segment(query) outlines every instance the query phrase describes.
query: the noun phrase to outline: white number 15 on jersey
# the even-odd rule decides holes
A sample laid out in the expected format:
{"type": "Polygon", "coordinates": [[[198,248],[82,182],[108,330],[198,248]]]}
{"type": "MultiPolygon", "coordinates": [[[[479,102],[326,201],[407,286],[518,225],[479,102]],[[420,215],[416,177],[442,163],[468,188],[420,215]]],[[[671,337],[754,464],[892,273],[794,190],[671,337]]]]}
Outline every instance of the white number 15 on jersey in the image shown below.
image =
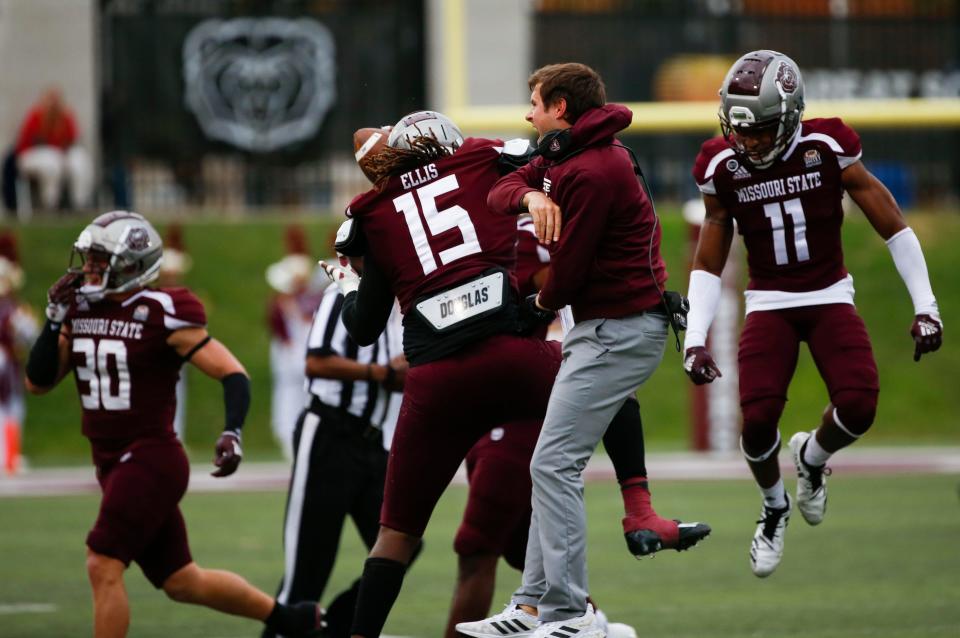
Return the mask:
{"type": "Polygon", "coordinates": [[[435,236],[454,227],[459,228],[463,238],[463,242],[438,253],[441,263],[445,265],[468,255],[481,252],[481,247],[478,240],[476,231],[467,211],[458,204],[442,210],[437,209],[436,198],[459,189],[457,177],[452,174],[417,189],[414,193],[408,192],[392,200],[397,212],[403,213],[413,243],[425,275],[428,275],[438,267],[424,227],[421,220],[419,208],[421,208],[431,235],[435,236]],[[420,204],[418,208],[417,198],[420,204]]]}

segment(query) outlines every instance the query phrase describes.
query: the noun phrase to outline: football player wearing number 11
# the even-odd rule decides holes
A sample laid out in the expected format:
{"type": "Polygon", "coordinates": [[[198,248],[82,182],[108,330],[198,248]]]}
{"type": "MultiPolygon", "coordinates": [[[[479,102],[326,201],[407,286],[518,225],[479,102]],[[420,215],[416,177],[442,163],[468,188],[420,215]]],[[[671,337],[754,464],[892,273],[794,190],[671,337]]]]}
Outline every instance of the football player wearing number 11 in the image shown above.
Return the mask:
{"type": "Polygon", "coordinates": [[[222,612],[260,620],[277,633],[289,636],[314,636],[323,622],[315,602],[285,606],[232,572],[200,568],[191,558],[185,523],[178,504],[189,482],[189,462],[172,426],[177,404],[175,390],[181,366],[187,361],[222,383],[226,414],[225,427],[216,444],[213,477],[233,475],[241,462],[240,433],[249,405],[249,382],[245,370],[226,347],[208,335],[202,303],[186,288],[148,288],[160,271],[163,249],[159,234],[145,218],[133,212],[115,211],[98,216],[79,235],[72,255],[81,260],[48,290],[47,322],[31,351],[26,370],[26,388],[34,394],[45,394],[73,371],[83,408],[82,429],[91,445],[96,474],[103,493],[97,520],[87,537],[87,571],[94,597],[94,638],[125,637],[130,623],[130,610],[123,576],[130,562],[136,562],[151,583],[175,601],[203,605],[222,612]]]}
{"type": "Polygon", "coordinates": [[[906,224],[892,194],[862,165],[860,137],[838,118],[802,120],[804,88],[799,69],[790,57],[765,49],[743,55],[729,71],[720,89],[722,136],[704,142],[693,171],[707,210],[691,273],[689,295],[690,305],[683,366],[696,385],[713,381],[721,373],[705,348],[706,334],[716,312],[721,289],[720,276],[736,229],[743,237],[748,252],[749,284],[746,294],[746,318],[739,344],[739,386],[743,423],[741,447],[763,495],[763,508],[749,554],[754,575],[768,577],[780,563],[792,502],[784,487],[776,458],[781,442],[778,425],[797,360],[800,341],[805,341],[827,387],[830,401],[816,430],[794,434],[788,443],[798,472],[797,506],[808,525],[822,522],[827,505],[826,464],[831,455],[859,439],[873,423],[878,399],[878,375],[867,331],[854,306],[853,280],[844,267],[841,242],[842,196],[846,190],[887,245],[913,302],[915,317],[910,331],[915,343],[914,360],[941,347],[942,325],[918,238],[906,224]]]}

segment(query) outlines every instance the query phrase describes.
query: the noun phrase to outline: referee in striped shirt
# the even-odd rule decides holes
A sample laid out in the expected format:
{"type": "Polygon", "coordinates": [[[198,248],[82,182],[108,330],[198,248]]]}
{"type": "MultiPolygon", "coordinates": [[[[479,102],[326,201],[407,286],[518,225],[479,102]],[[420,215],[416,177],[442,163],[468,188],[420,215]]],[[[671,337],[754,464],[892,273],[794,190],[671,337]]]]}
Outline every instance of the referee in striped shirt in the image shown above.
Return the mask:
{"type": "MultiPolygon", "coordinates": [[[[314,317],[306,345],[306,383],[311,401],[299,417],[294,434],[294,462],[288,495],[284,527],[285,568],[277,598],[282,602],[320,600],[334,565],[345,517],[351,516],[366,546],[371,549],[377,537],[389,445],[398,414],[407,365],[403,357],[401,317],[396,306],[384,332],[373,345],[361,347],[349,336],[340,316],[344,298],[333,283],[326,290],[314,317]]],[[[327,636],[348,638],[359,581],[336,597],[327,610],[327,636]]],[[[353,259],[355,269],[360,270],[363,260],[353,259]]],[[[276,635],[264,631],[263,638],[272,638],[276,635]]]]}

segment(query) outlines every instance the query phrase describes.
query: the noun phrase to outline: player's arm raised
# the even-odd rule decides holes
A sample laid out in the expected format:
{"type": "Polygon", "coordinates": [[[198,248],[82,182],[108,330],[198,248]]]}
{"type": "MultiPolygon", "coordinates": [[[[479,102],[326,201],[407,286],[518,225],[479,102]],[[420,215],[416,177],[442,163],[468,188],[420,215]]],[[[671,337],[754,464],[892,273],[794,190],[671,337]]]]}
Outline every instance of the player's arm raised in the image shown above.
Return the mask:
{"type": "Polygon", "coordinates": [[[693,263],[688,292],[690,306],[684,351],[684,369],[696,385],[712,382],[717,377],[723,375],[705,347],[708,330],[717,312],[722,287],[720,276],[729,254],[734,232],[732,217],[716,196],[704,193],[703,197],[706,213],[693,263]]]}
{"type": "Polygon", "coordinates": [[[25,388],[32,394],[43,394],[55,387],[69,371],[70,341],[63,325],[77,290],[83,279],[82,275],[74,272],[67,272],[48,291],[47,319],[30,352],[25,373],[25,388]]]}
{"type": "Polygon", "coordinates": [[[235,472],[242,460],[241,431],[250,405],[250,383],[245,369],[232,353],[221,343],[210,336],[204,327],[191,327],[173,331],[166,341],[180,356],[209,376],[220,381],[223,387],[225,410],[225,426],[215,445],[214,464],[218,469],[211,473],[216,477],[225,477],[235,472]]]}
{"type": "Polygon", "coordinates": [[[844,188],[861,209],[873,227],[886,242],[898,271],[907,288],[914,306],[915,317],[910,332],[915,343],[914,360],[918,362],[922,355],[939,349],[942,343],[942,324],[936,299],[933,293],[925,260],[919,241],[912,229],[906,225],[899,207],[888,189],[858,161],[842,171],[842,183],[844,188]]]}

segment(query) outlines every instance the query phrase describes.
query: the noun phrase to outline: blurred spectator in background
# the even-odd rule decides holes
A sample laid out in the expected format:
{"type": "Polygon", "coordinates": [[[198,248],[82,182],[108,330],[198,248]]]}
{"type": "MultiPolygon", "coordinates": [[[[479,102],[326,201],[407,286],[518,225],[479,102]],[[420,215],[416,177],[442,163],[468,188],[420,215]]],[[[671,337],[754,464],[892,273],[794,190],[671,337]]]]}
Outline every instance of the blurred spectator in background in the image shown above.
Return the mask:
{"type": "Polygon", "coordinates": [[[310,284],[315,262],[308,255],[306,236],[302,227],[293,225],[287,229],[285,238],[287,255],[267,268],[266,280],[275,293],[269,300],[267,308],[267,321],[271,336],[270,349],[270,361],[273,386],[271,405],[271,423],[275,438],[280,445],[286,459],[293,460],[293,432],[301,411],[307,403],[308,395],[305,389],[304,354],[312,316],[320,302],[320,294],[310,288],[310,284]]]}
{"type": "MultiPolygon", "coordinates": [[[[183,287],[183,275],[192,267],[192,260],[186,251],[184,243],[182,226],[177,223],[171,223],[167,228],[164,240],[164,251],[159,273],[158,286],[165,288],[176,288],[183,287]]],[[[174,428],[177,436],[181,441],[185,441],[185,409],[187,389],[187,374],[190,367],[184,366],[181,370],[180,376],[176,386],[176,411],[174,421],[174,428]]]]}
{"type": "Polygon", "coordinates": [[[16,237],[8,231],[0,234],[0,431],[0,459],[7,474],[15,474],[21,467],[21,428],[25,415],[21,367],[20,363],[27,348],[31,345],[37,334],[37,322],[32,310],[18,299],[17,292],[23,284],[23,272],[19,265],[16,237]]]}
{"type": "Polygon", "coordinates": [[[21,125],[15,149],[17,168],[21,176],[36,180],[39,186],[40,202],[43,209],[52,210],[59,207],[64,179],[68,183],[69,205],[75,209],[89,206],[93,187],[93,168],[88,153],[78,145],[79,132],[75,117],[57,88],[49,88],[28,112],[21,125]]]}

